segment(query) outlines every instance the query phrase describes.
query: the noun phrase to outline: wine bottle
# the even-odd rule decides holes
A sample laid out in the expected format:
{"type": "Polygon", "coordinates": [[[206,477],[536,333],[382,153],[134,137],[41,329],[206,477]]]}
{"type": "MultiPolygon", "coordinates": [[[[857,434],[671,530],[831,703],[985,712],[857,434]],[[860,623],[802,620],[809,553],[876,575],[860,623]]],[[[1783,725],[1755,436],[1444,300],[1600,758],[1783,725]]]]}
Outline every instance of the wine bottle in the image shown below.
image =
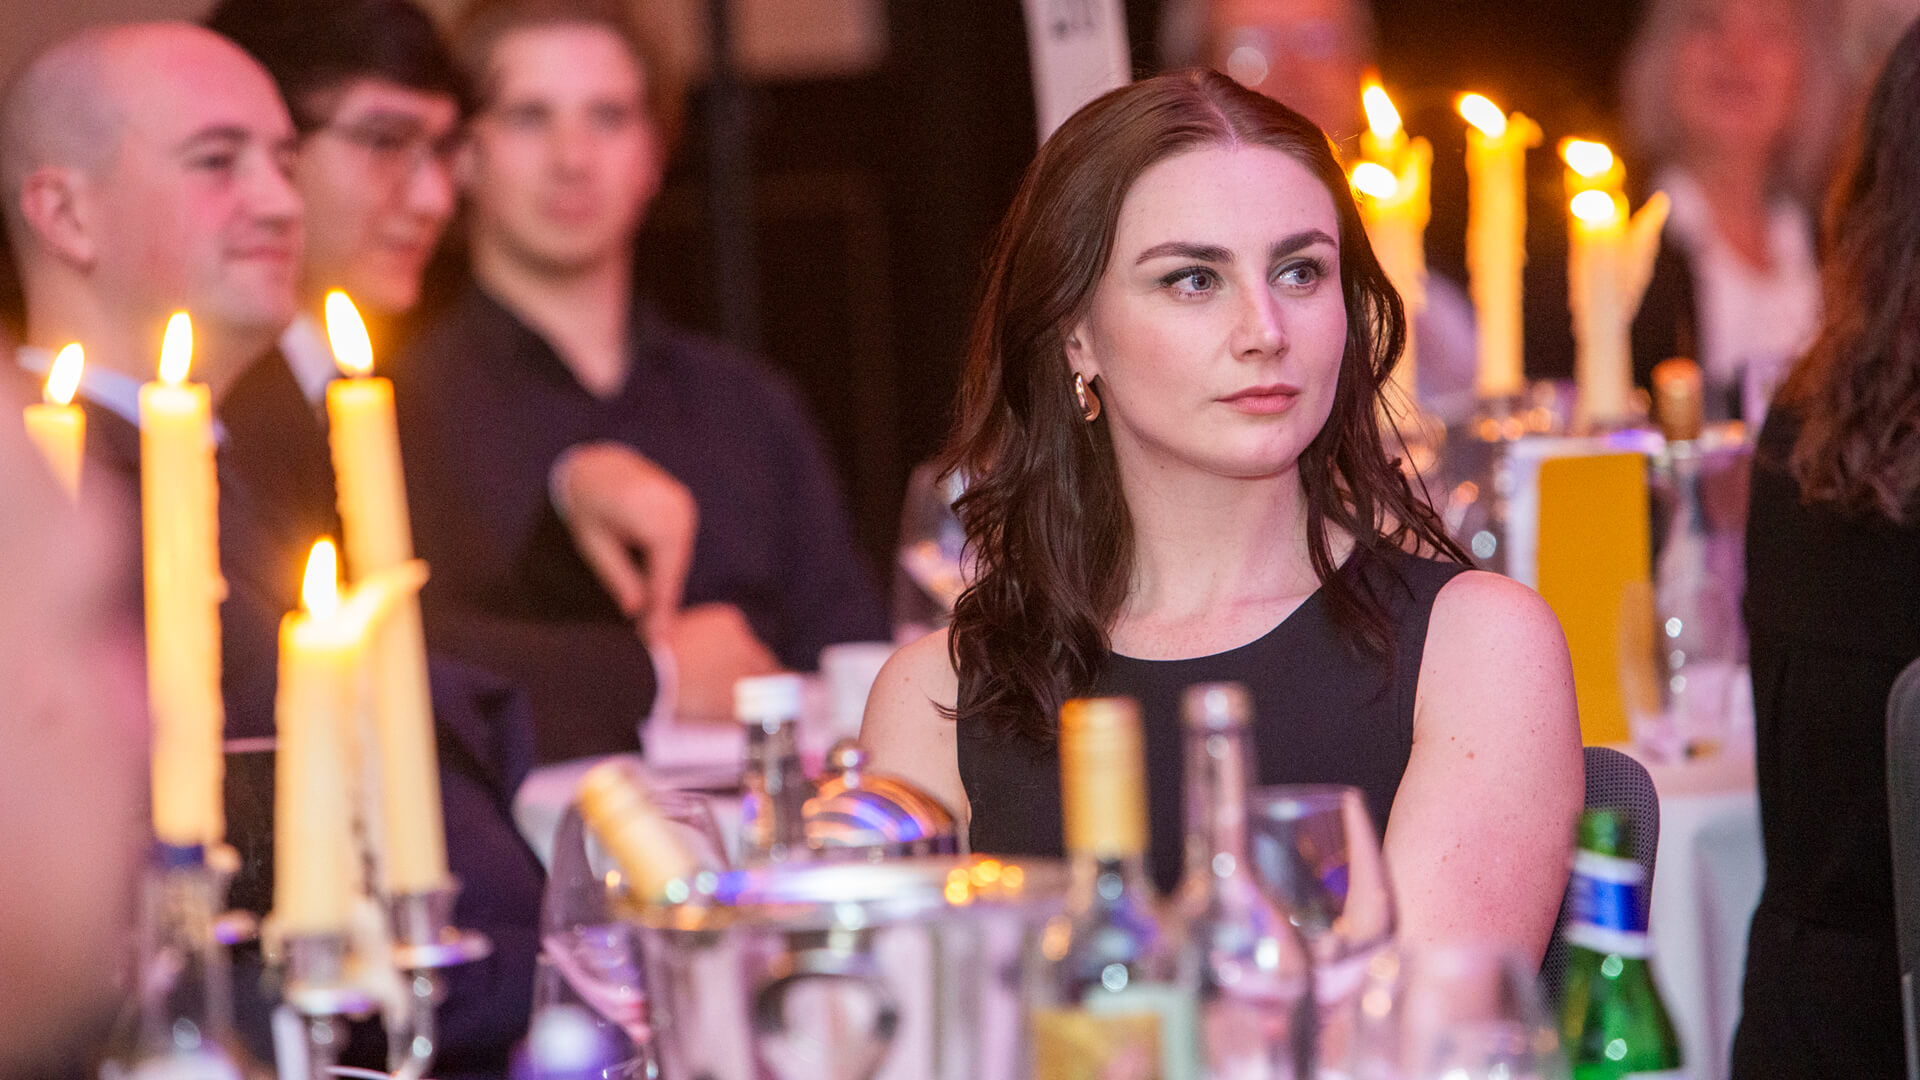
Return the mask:
{"type": "Polygon", "coordinates": [[[1571,948],[1561,1013],[1561,1031],[1575,1080],[1679,1080],[1683,1075],[1681,1053],[1669,1016],[1653,981],[1647,959],[1649,950],[1642,900],[1645,873],[1637,862],[1625,856],[1626,817],[1616,810],[1588,810],[1581,818],[1571,893],[1572,919],[1565,932],[1571,948]]]}
{"type": "Polygon", "coordinates": [[[273,1074],[246,1052],[234,1035],[231,970],[226,948],[216,936],[217,911],[223,905],[226,874],[207,861],[203,847],[159,843],[142,883],[135,986],[126,1011],[115,1030],[99,1075],[105,1080],[259,1080],[273,1074]]]}
{"type": "Polygon", "coordinates": [[[1032,1076],[1039,1080],[1091,1080],[1116,1074],[1150,1080],[1192,1080],[1198,1075],[1194,987],[1178,985],[1177,944],[1158,918],[1144,867],[1147,833],[1142,736],[1137,705],[1127,698],[1073,699],[1061,709],[1059,731],[1064,833],[1072,875],[1067,910],[1044,930],[1029,988],[1032,1076]]]}
{"type": "Polygon", "coordinates": [[[628,894],[641,902],[655,905],[685,903],[691,899],[699,866],[674,833],[672,823],[657,806],[648,783],[638,766],[629,760],[611,759],[594,766],[582,778],[576,795],[582,819],[620,869],[628,894]]]}
{"type": "Polygon", "coordinates": [[[804,859],[808,851],[805,832],[804,805],[816,793],[802,766],[797,749],[797,719],[801,708],[802,680],[795,674],[748,677],[735,683],[735,714],[746,730],[746,752],[741,829],[741,863],[748,866],[804,859]]]}
{"type": "Polygon", "coordinates": [[[1202,1052],[1206,1076],[1271,1080],[1312,1077],[1314,1007],[1310,961],[1296,925],[1266,894],[1255,877],[1249,851],[1247,799],[1251,766],[1247,732],[1252,712],[1246,687],[1231,682],[1189,686],[1183,697],[1186,785],[1185,870],[1177,900],[1178,919],[1184,928],[1180,956],[1183,982],[1198,987],[1202,1052]]]}

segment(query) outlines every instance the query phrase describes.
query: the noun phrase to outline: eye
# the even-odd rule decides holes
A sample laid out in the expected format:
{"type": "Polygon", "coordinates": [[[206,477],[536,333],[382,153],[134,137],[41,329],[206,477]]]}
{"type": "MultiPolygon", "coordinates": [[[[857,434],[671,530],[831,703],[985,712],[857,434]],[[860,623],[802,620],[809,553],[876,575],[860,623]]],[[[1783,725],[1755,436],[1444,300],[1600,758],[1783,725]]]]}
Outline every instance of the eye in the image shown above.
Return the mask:
{"type": "Polygon", "coordinates": [[[224,150],[205,152],[188,158],[189,167],[196,170],[220,173],[230,173],[237,168],[239,154],[233,151],[224,150]]]}
{"type": "Polygon", "coordinates": [[[1284,286],[1300,289],[1308,289],[1316,285],[1327,276],[1328,268],[1324,262],[1318,259],[1301,259],[1285,264],[1277,270],[1274,276],[1275,281],[1284,286]]]}
{"type": "Polygon", "coordinates": [[[546,111],[538,105],[513,105],[498,110],[497,117],[506,128],[522,131],[531,131],[546,123],[546,111]]]}
{"type": "Polygon", "coordinates": [[[594,126],[602,131],[615,132],[622,130],[633,122],[634,110],[624,105],[608,104],[601,104],[593,107],[589,115],[594,126]]]}
{"type": "Polygon", "coordinates": [[[1162,287],[1168,288],[1178,295],[1197,295],[1216,290],[1220,283],[1219,275],[1211,269],[1200,266],[1184,267],[1164,276],[1159,280],[1162,287]]]}

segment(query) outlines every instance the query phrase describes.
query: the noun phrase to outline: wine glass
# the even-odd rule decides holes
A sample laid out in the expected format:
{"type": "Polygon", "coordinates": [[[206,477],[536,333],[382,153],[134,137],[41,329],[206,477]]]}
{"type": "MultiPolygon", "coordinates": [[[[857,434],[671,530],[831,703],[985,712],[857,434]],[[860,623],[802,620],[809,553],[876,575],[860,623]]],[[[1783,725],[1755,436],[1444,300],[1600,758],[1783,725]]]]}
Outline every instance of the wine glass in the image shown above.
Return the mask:
{"type": "MultiPolygon", "coordinates": [[[[651,1035],[646,1000],[639,965],[640,951],[631,928],[614,913],[607,893],[612,861],[583,822],[577,806],[569,806],[557,829],[541,917],[542,946],[537,966],[532,1010],[537,1018],[547,1008],[586,1007],[615,1046],[618,1065],[605,1071],[606,1080],[639,1080],[652,1075],[651,1035]]],[[[657,788],[653,799],[701,870],[718,872],[727,866],[719,831],[707,800],[696,792],[657,788]]]]}
{"type": "Polygon", "coordinates": [[[1397,947],[1377,952],[1368,962],[1355,1016],[1354,1038],[1337,1060],[1323,1059],[1323,1076],[1342,1075],[1357,1080],[1566,1080],[1569,1072],[1536,982],[1533,968],[1508,947],[1490,944],[1397,947]]]}
{"type": "Polygon", "coordinates": [[[1321,997],[1346,997],[1358,981],[1367,956],[1392,941],[1395,926],[1393,901],[1380,844],[1361,791],[1345,785],[1281,785],[1256,789],[1249,797],[1250,833],[1255,869],[1268,891],[1288,910],[1314,958],[1321,997]]]}

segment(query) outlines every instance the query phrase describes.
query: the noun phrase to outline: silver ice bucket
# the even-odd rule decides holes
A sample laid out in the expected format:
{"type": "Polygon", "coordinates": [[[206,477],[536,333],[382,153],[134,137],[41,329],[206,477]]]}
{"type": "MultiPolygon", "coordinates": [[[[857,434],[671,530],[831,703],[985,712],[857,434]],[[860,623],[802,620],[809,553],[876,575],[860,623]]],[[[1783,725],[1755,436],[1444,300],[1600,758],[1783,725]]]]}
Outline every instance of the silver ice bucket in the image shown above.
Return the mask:
{"type": "Polygon", "coordinates": [[[663,1080],[1014,1080],[1026,1076],[1028,1061],[1020,989],[1022,952],[1063,904],[1067,875],[1057,861],[1006,862],[982,857],[919,857],[875,863],[818,862],[736,871],[723,875],[708,905],[628,908],[627,916],[638,929],[657,1055],[663,1080]]]}

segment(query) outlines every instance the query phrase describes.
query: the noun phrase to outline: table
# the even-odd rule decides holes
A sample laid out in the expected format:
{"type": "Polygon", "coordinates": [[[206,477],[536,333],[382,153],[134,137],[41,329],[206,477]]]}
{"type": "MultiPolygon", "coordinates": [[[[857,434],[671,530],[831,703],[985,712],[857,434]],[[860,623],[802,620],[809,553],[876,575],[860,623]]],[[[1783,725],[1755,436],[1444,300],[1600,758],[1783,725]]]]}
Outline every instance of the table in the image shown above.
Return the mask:
{"type": "Polygon", "coordinates": [[[1649,919],[1654,975],[1674,1023],[1685,1055],[1685,1075],[1694,1080],[1723,1080],[1728,1074],[1732,1039],[1739,1017],[1748,928],[1764,879],[1764,862],[1752,752],[1732,750],[1701,761],[1671,764],[1644,759],[1660,797],[1661,824],[1649,919]]]}

